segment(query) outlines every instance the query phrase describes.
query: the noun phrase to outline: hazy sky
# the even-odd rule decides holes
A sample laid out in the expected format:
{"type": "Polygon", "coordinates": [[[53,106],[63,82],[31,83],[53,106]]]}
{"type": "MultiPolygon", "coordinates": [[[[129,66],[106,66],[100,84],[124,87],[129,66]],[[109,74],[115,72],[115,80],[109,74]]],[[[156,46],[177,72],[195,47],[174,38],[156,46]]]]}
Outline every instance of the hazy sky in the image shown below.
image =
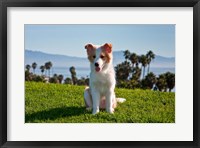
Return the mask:
{"type": "Polygon", "coordinates": [[[167,57],[175,57],[175,25],[25,25],[25,49],[44,52],[49,53],[66,55],[82,57],[86,57],[86,52],[84,47],[87,43],[91,43],[100,45],[106,43],[113,43],[113,51],[125,50],[127,49],[138,54],[146,54],[147,51],[152,50],[155,54],[167,57]]]}

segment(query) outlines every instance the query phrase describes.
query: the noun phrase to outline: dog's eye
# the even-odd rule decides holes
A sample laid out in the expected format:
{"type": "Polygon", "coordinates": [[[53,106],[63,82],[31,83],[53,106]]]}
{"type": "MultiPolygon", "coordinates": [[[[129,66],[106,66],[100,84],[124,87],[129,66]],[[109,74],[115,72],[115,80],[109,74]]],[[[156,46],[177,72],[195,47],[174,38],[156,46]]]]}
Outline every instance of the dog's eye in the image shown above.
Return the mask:
{"type": "Polygon", "coordinates": [[[93,57],[94,58],[96,58],[95,54],[93,57]]]}
{"type": "Polygon", "coordinates": [[[105,57],[102,55],[99,57],[103,59],[105,57]]]}

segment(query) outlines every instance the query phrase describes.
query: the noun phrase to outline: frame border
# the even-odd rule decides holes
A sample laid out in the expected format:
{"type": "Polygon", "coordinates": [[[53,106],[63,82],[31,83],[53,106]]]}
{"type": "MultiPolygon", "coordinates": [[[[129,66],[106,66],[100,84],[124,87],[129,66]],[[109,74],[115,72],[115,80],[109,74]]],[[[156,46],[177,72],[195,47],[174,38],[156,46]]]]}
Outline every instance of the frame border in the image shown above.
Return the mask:
{"type": "Polygon", "coordinates": [[[200,130],[199,126],[200,122],[200,103],[199,99],[200,95],[199,88],[200,81],[199,77],[200,73],[200,57],[200,38],[200,0],[123,0],[84,0],[0,0],[0,64],[0,147],[4,148],[17,147],[15,148],[22,147],[80,147],[131,147],[167,147],[173,148],[178,147],[191,148],[200,147],[200,130]],[[93,142],[85,141],[68,141],[64,142],[52,141],[7,141],[7,7],[193,7],[193,77],[193,97],[194,95],[193,102],[193,141],[157,141],[127,141],[129,142],[121,141],[114,142],[110,141],[91,141],[93,142]]]}

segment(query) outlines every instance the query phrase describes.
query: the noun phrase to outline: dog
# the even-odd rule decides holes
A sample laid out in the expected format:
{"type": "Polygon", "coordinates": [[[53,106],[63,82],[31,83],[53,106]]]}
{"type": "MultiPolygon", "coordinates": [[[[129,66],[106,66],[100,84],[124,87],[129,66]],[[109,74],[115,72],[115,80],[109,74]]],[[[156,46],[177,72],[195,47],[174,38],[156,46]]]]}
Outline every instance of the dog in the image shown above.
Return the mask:
{"type": "Polygon", "coordinates": [[[109,113],[114,113],[114,109],[115,109],[117,105],[117,101],[121,103],[126,101],[126,99],[122,98],[117,98],[115,97],[115,93],[114,91],[116,83],[115,76],[115,72],[113,66],[112,44],[106,43],[102,46],[90,44],[85,45],[85,50],[86,48],[87,52],[88,59],[90,63],[90,70],[91,68],[90,76],[89,87],[86,87],[84,93],[84,99],[86,106],[87,109],[92,109],[92,114],[95,114],[99,112],[99,109],[105,109],[109,113]]]}

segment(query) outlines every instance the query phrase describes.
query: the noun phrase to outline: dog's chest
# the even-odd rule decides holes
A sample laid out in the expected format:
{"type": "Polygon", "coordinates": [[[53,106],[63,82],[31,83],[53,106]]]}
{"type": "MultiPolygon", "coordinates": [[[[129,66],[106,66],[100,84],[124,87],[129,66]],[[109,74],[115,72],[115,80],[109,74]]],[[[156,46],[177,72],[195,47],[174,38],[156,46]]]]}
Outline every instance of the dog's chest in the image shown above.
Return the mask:
{"type": "Polygon", "coordinates": [[[94,75],[94,76],[93,80],[92,80],[95,85],[106,86],[109,84],[109,80],[107,75],[100,74],[98,75],[94,75]]]}
{"type": "Polygon", "coordinates": [[[100,91],[102,93],[106,92],[110,86],[112,82],[111,81],[110,76],[105,74],[94,74],[96,75],[92,75],[91,79],[91,83],[92,87],[94,87],[100,91]]]}

